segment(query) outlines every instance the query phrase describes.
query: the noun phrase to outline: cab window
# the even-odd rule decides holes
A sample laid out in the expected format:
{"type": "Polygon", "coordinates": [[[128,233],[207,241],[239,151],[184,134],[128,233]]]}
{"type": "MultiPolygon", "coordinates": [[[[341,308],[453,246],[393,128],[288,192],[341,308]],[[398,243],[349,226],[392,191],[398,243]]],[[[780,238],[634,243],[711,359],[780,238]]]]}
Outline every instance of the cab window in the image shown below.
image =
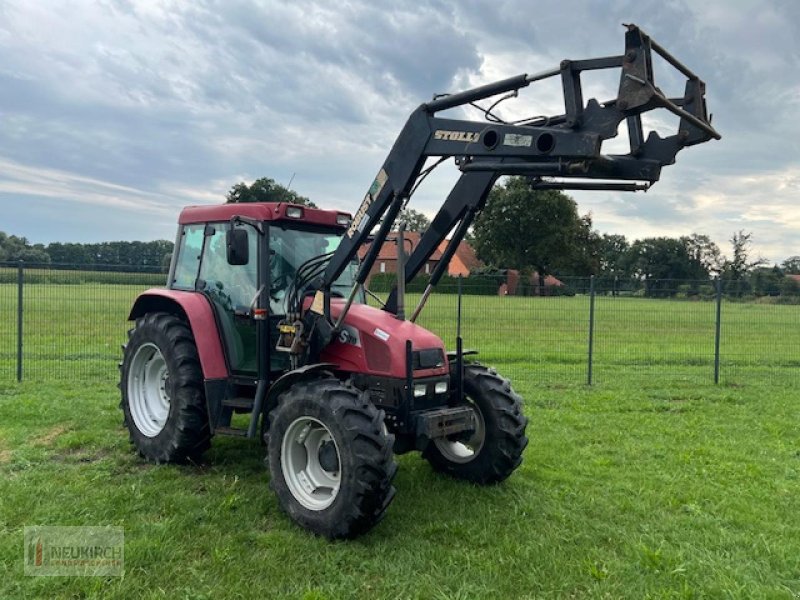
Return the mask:
{"type": "Polygon", "coordinates": [[[204,225],[188,225],[183,227],[179,245],[175,270],[171,287],[178,289],[191,290],[195,290],[195,283],[198,276],[198,271],[203,241],[204,225]]]}

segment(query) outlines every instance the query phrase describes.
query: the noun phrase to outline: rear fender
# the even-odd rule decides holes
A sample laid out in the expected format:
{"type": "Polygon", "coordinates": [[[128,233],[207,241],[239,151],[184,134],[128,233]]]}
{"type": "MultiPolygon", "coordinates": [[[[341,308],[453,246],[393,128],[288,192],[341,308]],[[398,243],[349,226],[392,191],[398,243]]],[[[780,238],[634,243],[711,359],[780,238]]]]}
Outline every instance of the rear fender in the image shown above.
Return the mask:
{"type": "Polygon", "coordinates": [[[152,312],[164,312],[177,315],[188,322],[194,337],[203,373],[205,380],[227,378],[229,374],[224,355],[220,336],[211,306],[206,297],[199,293],[164,289],[150,289],[139,295],[132,308],[128,319],[133,320],[152,312]]]}

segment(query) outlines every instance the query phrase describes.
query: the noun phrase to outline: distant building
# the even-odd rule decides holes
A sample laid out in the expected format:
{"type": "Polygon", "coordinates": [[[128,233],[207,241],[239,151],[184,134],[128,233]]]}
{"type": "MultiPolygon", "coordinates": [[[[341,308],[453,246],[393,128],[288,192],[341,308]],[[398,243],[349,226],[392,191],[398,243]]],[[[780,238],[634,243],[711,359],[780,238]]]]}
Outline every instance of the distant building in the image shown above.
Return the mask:
{"type": "MultiPolygon", "coordinates": [[[[376,273],[397,273],[397,243],[395,240],[397,236],[397,232],[391,232],[388,237],[392,241],[386,241],[381,248],[377,258],[370,272],[370,277],[376,273]]],[[[405,250],[406,256],[410,255],[416,248],[421,238],[421,232],[408,231],[404,233],[405,243],[405,250]]],[[[421,271],[422,273],[430,274],[441,259],[441,252],[437,249],[426,262],[421,271]]],[[[359,258],[363,259],[371,245],[365,245],[358,252],[359,258]]]]}
{"type": "MultiPolygon", "coordinates": [[[[455,277],[467,277],[485,265],[478,259],[472,246],[467,241],[462,241],[457,248],[448,266],[448,275],[455,277]]],[[[377,273],[397,273],[397,232],[391,232],[388,237],[390,241],[384,243],[372,268],[369,277],[377,273]]],[[[536,295],[548,295],[548,288],[564,286],[561,281],[550,275],[546,276],[543,290],[539,290],[539,283],[538,274],[532,273],[530,282],[529,293],[536,295]]],[[[500,286],[498,293],[502,295],[516,295],[520,286],[520,274],[518,270],[508,269],[506,282],[500,286]]],[[[441,258],[449,240],[443,240],[425,263],[420,273],[431,274],[441,258]]],[[[417,247],[422,236],[420,232],[408,231],[404,233],[405,241],[405,252],[408,257],[417,247]]],[[[363,259],[371,246],[365,245],[358,252],[359,258],[363,259]]]]}
{"type": "MultiPolygon", "coordinates": [[[[467,241],[462,241],[457,248],[452,258],[448,267],[448,274],[455,277],[460,276],[466,277],[476,270],[484,266],[484,263],[478,259],[472,246],[467,241]]],[[[443,253],[449,241],[445,240],[439,244],[438,250],[443,253]]]]}
{"type": "MultiPolygon", "coordinates": [[[[564,283],[555,277],[550,275],[545,276],[544,283],[544,289],[540,289],[539,282],[539,273],[533,272],[530,277],[530,282],[531,295],[544,296],[548,295],[548,288],[557,287],[562,287],[564,283]]],[[[510,269],[507,272],[507,278],[505,291],[509,295],[517,295],[520,284],[520,274],[518,270],[510,269]]]]}
{"type": "MultiPolygon", "coordinates": [[[[462,241],[457,248],[448,266],[448,276],[468,276],[477,269],[485,265],[477,258],[474,250],[469,243],[462,241]]],[[[397,273],[397,245],[396,240],[397,232],[391,232],[388,237],[392,241],[385,241],[371,270],[370,276],[376,273],[397,273]]],[[[441,259],[448,242],[444,239],[426,262],[420,272],[424,274],[431,274],[441,259]]],[[[410,255],[417,247],[421,238],[421,232],[406,231],[404,235],[406,255],[410,255]]],[[[369,244],[359,249],[359,258],[363,259],[369,248],[369,244]]]]}

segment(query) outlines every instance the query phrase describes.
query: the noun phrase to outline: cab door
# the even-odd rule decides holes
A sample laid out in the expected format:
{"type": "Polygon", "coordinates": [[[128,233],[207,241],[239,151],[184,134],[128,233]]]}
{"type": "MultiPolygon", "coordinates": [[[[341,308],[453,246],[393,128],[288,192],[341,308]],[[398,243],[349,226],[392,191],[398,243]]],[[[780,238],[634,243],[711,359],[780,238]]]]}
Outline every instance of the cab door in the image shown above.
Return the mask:
{"type": "Polygon", "coordinates": [[[256,326],[250,314],[257,293],[258,255],[258,235],[252,227],[245,227],[248,236],[249,262],[243,265],[230,265],[227,260],[226,243],[226,233],[230,227],[229,223],[213,223],[205,226],[205,236],[197,285],[197,290],[203,292],[212,302],[222,338],[228,363],[233,374],[253,377],[257,376],[257,345],[256,326]]]}

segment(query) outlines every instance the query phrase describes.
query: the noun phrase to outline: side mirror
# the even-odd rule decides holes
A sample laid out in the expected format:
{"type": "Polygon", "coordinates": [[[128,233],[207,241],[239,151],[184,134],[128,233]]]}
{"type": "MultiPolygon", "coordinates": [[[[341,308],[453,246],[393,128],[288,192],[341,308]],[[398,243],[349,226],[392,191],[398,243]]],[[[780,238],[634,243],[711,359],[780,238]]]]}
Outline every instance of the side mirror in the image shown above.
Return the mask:
{"type": "Polygon", "coordinates": [[[249,261],[249,248],[247,230],[233,228],[226,231],[226,239],[227,261],[229,265],[246,265],[249,261]]]}

